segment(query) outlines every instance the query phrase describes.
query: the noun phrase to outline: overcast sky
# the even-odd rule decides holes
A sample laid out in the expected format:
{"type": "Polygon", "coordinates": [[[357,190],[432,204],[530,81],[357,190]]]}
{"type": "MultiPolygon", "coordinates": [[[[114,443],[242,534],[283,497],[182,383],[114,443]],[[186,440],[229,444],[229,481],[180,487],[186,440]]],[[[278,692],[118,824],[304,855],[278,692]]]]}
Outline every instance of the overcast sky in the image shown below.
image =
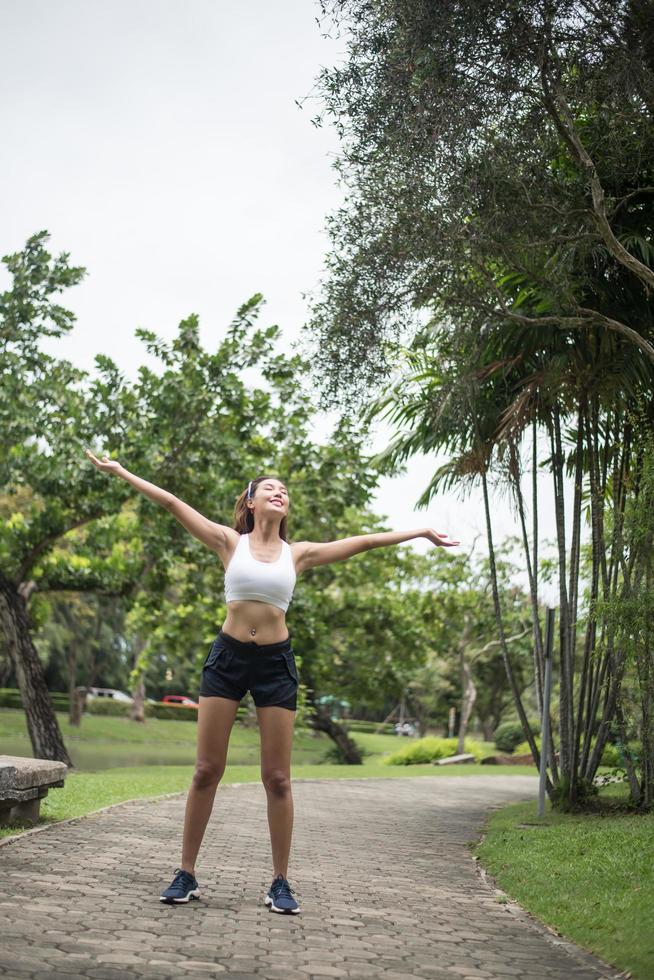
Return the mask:
{"type": "MultiPolygon", "coordinates": [[[[319,104],[311,98],[301,110],[295,103],[311,94],[319,69],[344,57],[344,42],[323,37],[318,23],[319,6],[311,0],[249,0],[237,4],[206,0],[56,0],[0,0],[1,119],[4,148],[0,186],[3,255],[21,249],[29,235],[47,228],[52,252],[70,251],[72,263],[86,266],[89,276],[63,300],[78,316],[77,326],[57,350],[78,365],[91,370],[96,352],[109,354],[131,377],[147,358],[133,331],[138,325],[170,339],[182,317],[198,312],[204,345],[215,347],[238,306],[257,291],[267,298],[261,323],[279,323],[285,350],[290,350],[307,315],[302,293],[316,288],[327,247],[324,217],[342,201],[332,164],[339,147],[335,133],[310,124],[319,104]]],[[[480,493],[462,503],[454,495],[439,498],[426,513],[412,508],[439,461],[421,458],[411,462],[407,475],[382,482],[375,507],[395,530],[431,525],[460,538],[465,548],[484,527],[480,493]]],[[[498,538],[517,528],[504,501],[494,501],[498,538]]],[[[542,534],[554,536],[551,508],[543,510],[542,534]]],[[[381,449],[388,431],[381,426],[371,451],[381,449]]],[[[316,439],[325,434],[329,419],[316,429],[316,439]]]]}

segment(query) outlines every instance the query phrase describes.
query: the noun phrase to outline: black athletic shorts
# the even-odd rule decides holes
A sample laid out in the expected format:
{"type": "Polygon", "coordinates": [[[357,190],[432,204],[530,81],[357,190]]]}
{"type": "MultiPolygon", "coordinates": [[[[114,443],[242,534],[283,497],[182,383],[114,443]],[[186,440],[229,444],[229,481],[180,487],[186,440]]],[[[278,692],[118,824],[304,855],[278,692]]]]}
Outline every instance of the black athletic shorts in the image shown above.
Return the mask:
{"type": "Polygon", "coordinates": [[[272,644],[259,644],[254,641],[243,642],[220,630],[204,662],[199,694],[206,697],[218,696],[240,701],[250,689],[256,707],[279,706],[296,711],[298,674],[290,636],[284,641],[272,644]]]}

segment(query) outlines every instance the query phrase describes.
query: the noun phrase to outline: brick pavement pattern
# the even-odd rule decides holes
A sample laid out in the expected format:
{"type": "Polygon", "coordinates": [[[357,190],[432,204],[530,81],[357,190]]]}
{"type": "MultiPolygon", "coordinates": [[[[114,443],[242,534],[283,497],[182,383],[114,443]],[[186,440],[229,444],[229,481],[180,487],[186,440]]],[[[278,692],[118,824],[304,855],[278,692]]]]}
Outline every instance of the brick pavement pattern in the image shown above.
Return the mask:
{"type": "Polygon", "coordinates": [[[293,917],[269,912],[262,900],[272,878],[265,795],[262,784],[220,785],[197,865],[202,900],[175,907],[158,902],[178,863],[186,794],[154,802],[132,802],[10,842],[0,848],[0,978],[123,980],[134,978],[230,978],[234,980],[325,980],[336,977],[389,980],[582,980],[620,976],[618,971],[539,925],[515,904],[499,905],[493,886],[481,877],[465,842],[478,839],[486,811],[501,803],[537,797],[537,776],[477,776],[294,781],[295,823],[288,877],[303,910],[293,917]]]}

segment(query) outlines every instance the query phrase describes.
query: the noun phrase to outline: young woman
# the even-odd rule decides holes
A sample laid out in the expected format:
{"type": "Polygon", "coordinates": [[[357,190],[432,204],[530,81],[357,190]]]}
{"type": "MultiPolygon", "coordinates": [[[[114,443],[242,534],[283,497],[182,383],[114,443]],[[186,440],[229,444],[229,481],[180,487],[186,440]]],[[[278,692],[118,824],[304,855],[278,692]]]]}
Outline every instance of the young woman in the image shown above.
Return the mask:
{"type": "Polygon", "coordinates": [[[99,470],[119,476],[150,499],[166,508],[190,533],[218,554],[225,568],[225,597],[228,614],[203,664],[199,701],[197,759],[186,805],[181,860],[171,884],[160,896],[162,903],[186,903],[200,894],[194,865],[213,806],[215,794],[225,769],[228,744],[239,703],[249,689],[256,707],[261,743],[261,774],[267,797],[267,814],[272,848],[273,880],[264,900],[272,911],[290,914],[301,912],[287,877],[294,814],[290,770],[298,675],[285,615],[299,574],[313,567],[343,560],[373,548],[397,544],[423,536],[436,545],[451,546],[460,543],[428,527],[406,532],[383,532],[359,535],[328,542],[287,542],[288,491],[282,480],[264,475],[252,480],[237,499],[232,527],[213,522],[169,492],[130,473],[121,464],[104,456],[100,461],[87,449],[87,456],[99,470]]]}

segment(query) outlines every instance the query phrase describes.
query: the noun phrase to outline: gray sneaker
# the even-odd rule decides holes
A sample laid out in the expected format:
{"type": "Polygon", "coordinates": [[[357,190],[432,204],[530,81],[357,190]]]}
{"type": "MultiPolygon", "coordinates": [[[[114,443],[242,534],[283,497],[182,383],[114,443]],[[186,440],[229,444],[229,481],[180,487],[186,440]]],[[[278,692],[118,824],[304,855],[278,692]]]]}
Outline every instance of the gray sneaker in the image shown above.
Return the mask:
{"type": "Polygon", "coordinates": [[[179,868],[175,870],[175,876],[171,884],[160,896],[160,901],[171,904],[188,903],[191,898],[199,899],[200,895],[199,886],[195,876],[188,872],[179,868]]]}

